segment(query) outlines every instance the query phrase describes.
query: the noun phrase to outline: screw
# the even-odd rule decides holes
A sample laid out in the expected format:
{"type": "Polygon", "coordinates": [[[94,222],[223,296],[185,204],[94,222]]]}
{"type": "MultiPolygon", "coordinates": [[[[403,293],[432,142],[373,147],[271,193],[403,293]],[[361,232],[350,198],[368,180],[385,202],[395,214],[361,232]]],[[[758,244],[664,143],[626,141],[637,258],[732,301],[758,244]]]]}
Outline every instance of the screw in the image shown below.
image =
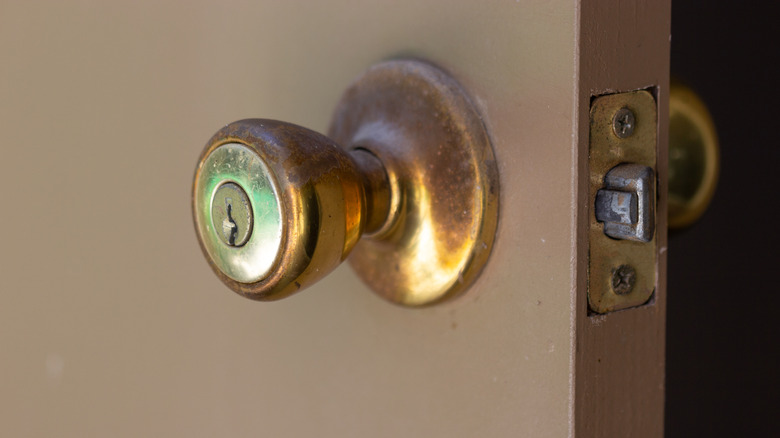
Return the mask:
{"type": "Polygon", "coordinates": [[[622,139],[629,137],[633,134],[635,126],[635,116],[633,112],[625,106],[617,111],[613,119],[613,130],[616,136],[622,139]]]}
{"type": "Polygon", "coordinates": [[[623,264],[612,270],[612,276],[611,285],[614,292],[619,295],[624,295],[630,293],[636,281],[636,272],[633,267],[623,264]]]}
{"type": "Polygon", "coordinates": [[[215,192],[212,202],[212,221],[215,232],[224,243],[232,247],[240,247],[247,242],[251,234],[253,221],[252,216],[252,209],[248,197],[243,189],[238,184],[227,182],[219,186],[215,192]]]}

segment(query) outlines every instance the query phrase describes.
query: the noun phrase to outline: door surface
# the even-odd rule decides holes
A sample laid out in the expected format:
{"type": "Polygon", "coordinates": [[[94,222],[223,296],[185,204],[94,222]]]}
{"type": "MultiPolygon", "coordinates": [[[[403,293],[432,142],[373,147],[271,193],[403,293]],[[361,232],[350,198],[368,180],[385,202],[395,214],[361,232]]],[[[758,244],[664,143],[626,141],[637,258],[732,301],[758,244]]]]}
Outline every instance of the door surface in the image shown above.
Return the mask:
{"type": "Polygon", "coordinates": [[[0,2],[0,129],[3,133],[0,179],[3,183],[0,330],[0,425],[7,436],[662,436],[663,424],[665,273],[664,185],[670,13],[668,1],[588,2],[559,0],[504,2],[125,2],[0,2]],[[278,303],[254,303],[229,292],[210,271],[198,248],[190,214],[190,186],[198,154],[212,133],[228,122],[248,117],[278,118],[325,132],[335,104],[350,81],[375,62],[401,55],[428,59],[451,73],[471,95],[491,136],[500,174],[499,228],[490,261],[472,289],[454,302],[423,309],[404,309],[377,298],[345,265],[311,289],[278,303]],[[589,315],[587,301],[587,164],[589,109],[592,96],[650,87],[657,91],[659,174],[658,278],[655,298],[649,305],[601,316],[589,315]]]}

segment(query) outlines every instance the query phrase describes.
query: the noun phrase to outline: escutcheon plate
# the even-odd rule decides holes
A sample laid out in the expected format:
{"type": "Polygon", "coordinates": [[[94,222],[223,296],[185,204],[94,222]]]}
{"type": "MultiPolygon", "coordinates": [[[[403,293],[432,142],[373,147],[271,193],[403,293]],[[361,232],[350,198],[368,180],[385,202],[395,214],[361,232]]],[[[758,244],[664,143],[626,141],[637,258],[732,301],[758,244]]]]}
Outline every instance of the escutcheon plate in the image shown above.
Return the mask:
{"type": "Polygon", "coordinates": [[[441,302],[460,294],[473,283],[485,264],[491,251],[497,226],[499,184],[497,167],[487,132],[478,113],[467,96],[452,77],[432,65],[417,60],[393,60],[375,65],[347,89],[335,111],[329,134],[331,138],[347,149],[368,149],[381,160],[387,172],[391,187],[390,213],[383,227],[357,244],[349,260],[360,278],[381,296],[393,302],[408,306],[423,306],[441,302]]]}

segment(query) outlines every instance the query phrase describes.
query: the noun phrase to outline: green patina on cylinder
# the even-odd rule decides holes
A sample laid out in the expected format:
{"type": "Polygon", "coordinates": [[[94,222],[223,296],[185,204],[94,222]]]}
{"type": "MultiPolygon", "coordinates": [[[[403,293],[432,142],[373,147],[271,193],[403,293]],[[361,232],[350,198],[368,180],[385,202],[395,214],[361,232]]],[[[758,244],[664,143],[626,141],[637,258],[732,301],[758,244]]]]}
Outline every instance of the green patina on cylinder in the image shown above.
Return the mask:
{"type": "Polygon", "coordinates": [[[196,182],[195,195],[196,220],[203,243],[212,260],[223,273],[234,280],[244,283],[253,283],[261,280],[270,273],[280,250],[282,239],[282,213],[280,207],[277,188],[270,170],[254,150],[242,144],[228,143],[215,148],[203,161],[200,174],[196,182]]]}

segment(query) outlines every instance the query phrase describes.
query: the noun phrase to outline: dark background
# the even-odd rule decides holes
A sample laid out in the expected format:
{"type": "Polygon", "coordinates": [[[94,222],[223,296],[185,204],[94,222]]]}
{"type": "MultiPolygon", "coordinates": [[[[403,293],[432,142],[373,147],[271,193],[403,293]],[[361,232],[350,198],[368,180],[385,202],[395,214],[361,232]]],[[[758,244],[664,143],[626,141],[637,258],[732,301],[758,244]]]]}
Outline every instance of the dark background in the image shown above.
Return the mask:
{"type": "Polygon", "coordinates": [[[667,337],[666,432],[667,437],[780,436],[780,387],[778,383],[780,341],[777,329],[780,312],[780,230],[778,187],[780,183],[780,64],[780,9],[772,2],[726,2],[673,0],[671,62],[672,76],[682,80],[698,92],[710,108],[719,134],[721,150],[721,175],[714,199],[702,219],[687,230],[670,234],[667,337]]]}

